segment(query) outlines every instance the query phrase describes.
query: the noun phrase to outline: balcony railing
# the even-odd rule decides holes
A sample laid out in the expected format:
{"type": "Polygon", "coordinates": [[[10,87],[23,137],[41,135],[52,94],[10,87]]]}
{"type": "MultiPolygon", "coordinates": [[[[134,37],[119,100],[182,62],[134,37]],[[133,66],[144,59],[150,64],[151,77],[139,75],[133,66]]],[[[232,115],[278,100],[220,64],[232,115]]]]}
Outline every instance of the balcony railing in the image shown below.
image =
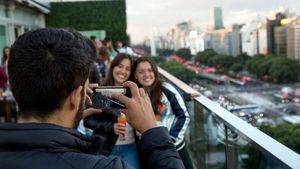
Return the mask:
{"type": "MultiPolygon", "coordinates": [[[[289,168],[300,169],[300,155],[290,149],[251,125],[241,119],[222,107],[217,103],[212,101],[204,96],[200,96],[191,101],[186,103],[190,113],[191,119],[190,127],[186,138],[188,142],[188,147],[194,164],[198,169],[225,168],[231,169],[240,168],[249,168],[254,169],[258,168],[283,169],[289,168]]],[[[174,85],[183,93],[197,93],[197,91],[159,67],[160,76],[166,81],[174,85]]]]}

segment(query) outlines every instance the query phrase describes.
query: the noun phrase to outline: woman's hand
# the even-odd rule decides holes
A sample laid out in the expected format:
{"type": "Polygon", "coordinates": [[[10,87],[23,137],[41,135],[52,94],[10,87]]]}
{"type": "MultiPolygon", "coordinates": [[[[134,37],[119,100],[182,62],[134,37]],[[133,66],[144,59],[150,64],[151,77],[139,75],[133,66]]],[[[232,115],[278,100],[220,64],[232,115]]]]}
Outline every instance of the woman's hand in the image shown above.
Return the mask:
{"type": "Polygon", "coordinates": [[[125,139],[125,129],[126,125],[121,123],[114,123],[114,130],[115,134],[119,135],[120,139],[123,140],[125,139]]]}

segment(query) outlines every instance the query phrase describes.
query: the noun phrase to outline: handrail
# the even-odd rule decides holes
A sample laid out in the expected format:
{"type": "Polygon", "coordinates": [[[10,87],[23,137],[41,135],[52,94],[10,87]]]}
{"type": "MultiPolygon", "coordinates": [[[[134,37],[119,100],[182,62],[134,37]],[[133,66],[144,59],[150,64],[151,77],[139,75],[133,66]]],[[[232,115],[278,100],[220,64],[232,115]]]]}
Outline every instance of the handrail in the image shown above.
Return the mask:
{"type": "MultiPolygon", "coordinates": [[[[219,105],[218,103],[214,102],[206,97],[201,95],[193,100],[198,102],[219,117],[220,120],[231,129],[235,131],[249,139],[257,146],[261,148],[260,150],[269,154],[280,161],[283,164],[291,168],[300,169],[300,155],[293,151],[287,147],[266,134],[244,121],[227,110],[219,105]]],[[[161,68],[158,68],[160,75],[169,80],[175,85],[180,88],[183,92],[188,93],[199,93],[188,85],[166,71],[161,68]]]]}

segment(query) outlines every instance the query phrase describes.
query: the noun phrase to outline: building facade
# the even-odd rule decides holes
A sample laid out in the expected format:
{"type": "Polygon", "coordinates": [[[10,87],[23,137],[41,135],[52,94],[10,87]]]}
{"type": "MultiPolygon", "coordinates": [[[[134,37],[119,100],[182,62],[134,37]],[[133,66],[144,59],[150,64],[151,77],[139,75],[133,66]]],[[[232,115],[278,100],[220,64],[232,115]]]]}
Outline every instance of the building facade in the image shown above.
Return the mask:
{"type": "Polygon", "coordinates": [[[223,23],[222,8],[218,7],[214,7],[213,9],[212,7],[210,14],[211,12],[210,16],[211,18],[211,22],[213,29],[218,30],[218,29],[222,29],[224,28],[223,23]]]}
{"type": "Polygon", "coordinates": [[[259,23],[257,27],[258,39],[258,53],[261,54],[267,55],[268,54],[267,41],[267,33],[266,24],[264,23],[259,23]]]}
{"type": "Polygon", "coordinates": [[[300,65],[300,24],[296,24],[298,25],[293,25],[288,28],[287,31],[287,57],[291,59],[296,60],[300,65]]]}
{"type": "Polygon", "coordinates": [[[274,28],[274,39],[275,55],[282,56],[287,56],[287,26],[285,25],[283,26],[279,26],[274,28]]]}
{"type": "Polygon", "coordinates": [[[285,18],[285,15],[282,13],[278,13],[274,16],[275,17],[271,19],[267,19],[267,24],[266,22],[267,30],[267,38],[268,52],[271,54],[276,54],[275,37],[275,27],[281,26],[281,20],[285,18]]]}
{"type": "MultiPolygon", "coordinates": [[[[17,37],[26,32],[33,29],[45,27],[45,20],[44,15],[50,12],[48,7],[36,1],[30,0],[0,0],[0,48],[1,52],[4,46],[9,46],[15,41],[17,37]]],[[[0,55],[2,55],[2,51],[1,53],[0,55]]]]}

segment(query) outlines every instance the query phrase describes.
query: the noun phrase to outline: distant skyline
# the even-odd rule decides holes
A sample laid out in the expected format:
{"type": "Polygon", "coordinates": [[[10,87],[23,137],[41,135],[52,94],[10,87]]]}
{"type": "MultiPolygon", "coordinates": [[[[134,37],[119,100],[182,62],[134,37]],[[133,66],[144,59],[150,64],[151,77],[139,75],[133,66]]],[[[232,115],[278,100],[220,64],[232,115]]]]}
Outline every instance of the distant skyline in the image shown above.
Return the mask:
{"type": "Polygon", "coordinates": [[[280,7],[288,8],[291,12],[295,12],[297,16],[300,15],[300,0],[246,0],[228,0],[224,1],[218,0],[163,0],[165,1],[157,0],[149,0],[145,1],[137,0],[126,0],[127,4],[127,24],[128,22],[127,32],[130,36],[133,43],[138,43],[143,41],[146,36],[150,36],[151,28],[152,28],[163,34],[180,22],[188,21],[192,21],[193,25],[203,28],[207,27],[210,23],[210,8],[215,7],[221,7],[223,10],[223,22],[225,27],[235,23],[245,23],[249,22],[254,18],[258,18],[265,19],[270,12],[276,10],[280,7]]]}

